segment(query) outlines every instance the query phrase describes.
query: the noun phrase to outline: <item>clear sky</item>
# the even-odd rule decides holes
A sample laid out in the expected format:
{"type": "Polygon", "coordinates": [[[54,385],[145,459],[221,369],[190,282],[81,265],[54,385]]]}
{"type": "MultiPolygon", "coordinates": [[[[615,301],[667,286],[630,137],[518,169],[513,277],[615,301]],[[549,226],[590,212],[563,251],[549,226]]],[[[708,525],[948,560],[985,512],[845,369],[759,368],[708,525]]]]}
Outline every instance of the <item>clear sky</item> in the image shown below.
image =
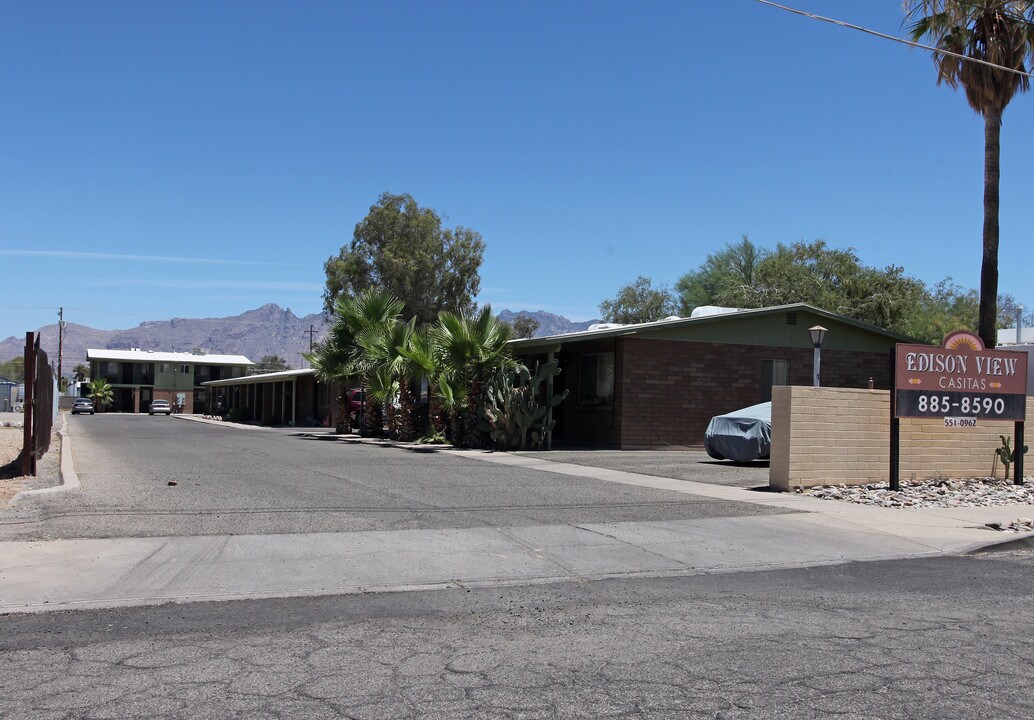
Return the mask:
{"type": "MultiPolygon", "coordinates": [[[[60,305],[66,320],[105,329],[131,327],[144,320],[233,315],[271,301],[302,314],[321,309],[322,263],[350,240],[355,225],[383,191],[408,192],[455,224],[477,229],[487,242],[479,300],[497,309],[543,309],[580,320],[598,316],[597,304],[640,274],[667,285],[746,232],[760,246],[823,238],[835,247],[852,247],[868,265],[897,264],[928,283],[950,276],[968,288],[979,285],[984,127],[960,93],[935,85],[935,68],[925,52],[743,0],[496,2],[445,0],[433,2],[7,2],[0,9],[0,338],[54,323],[60,305]]],[[[1002,142],[1001,289],[1030,304],[1031,261],[1034,96],[1024,94],[1006,110],[1002,142]]],[[[794,6],[903,36],[900,0],[797,0],[794,6]]]]}

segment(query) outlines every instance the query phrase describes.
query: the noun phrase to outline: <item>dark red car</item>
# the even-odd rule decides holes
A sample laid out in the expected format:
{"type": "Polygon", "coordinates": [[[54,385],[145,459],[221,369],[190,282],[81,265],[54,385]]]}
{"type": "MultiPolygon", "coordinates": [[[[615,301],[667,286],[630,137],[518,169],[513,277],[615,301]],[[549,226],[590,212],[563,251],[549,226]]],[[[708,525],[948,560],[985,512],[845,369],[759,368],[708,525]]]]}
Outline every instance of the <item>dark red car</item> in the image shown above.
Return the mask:
{"type": "Polygon", "coordinates": [[[352,389],[345,392],[350,414],[354,420],[358,420],[362,412],[364,397],[364,392],[360,389],[352,389]]]}

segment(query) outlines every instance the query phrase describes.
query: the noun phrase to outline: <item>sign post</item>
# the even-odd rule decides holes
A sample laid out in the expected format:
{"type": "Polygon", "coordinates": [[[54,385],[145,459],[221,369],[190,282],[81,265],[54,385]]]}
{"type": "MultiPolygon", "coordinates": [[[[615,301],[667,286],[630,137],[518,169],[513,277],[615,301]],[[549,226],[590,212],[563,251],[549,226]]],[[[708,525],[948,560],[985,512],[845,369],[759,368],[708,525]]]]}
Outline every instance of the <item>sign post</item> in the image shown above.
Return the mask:
{"type": "Polygon", "coordinates": [[[968,331],[955,331],[946,336],[941,346],[897,344],[891,362],[894,389],[891,399],[891,459],[890,482],[892,490],[898,487],[898,419],[903,418],[943,418],[945,428],[973,428],[982,420],[1011,420],[1015,422],[1015,483],[1023,485],[1022,462],[1023,426],[1026,412],[1027,352],[987,350],[978,335],[968,331]]]}

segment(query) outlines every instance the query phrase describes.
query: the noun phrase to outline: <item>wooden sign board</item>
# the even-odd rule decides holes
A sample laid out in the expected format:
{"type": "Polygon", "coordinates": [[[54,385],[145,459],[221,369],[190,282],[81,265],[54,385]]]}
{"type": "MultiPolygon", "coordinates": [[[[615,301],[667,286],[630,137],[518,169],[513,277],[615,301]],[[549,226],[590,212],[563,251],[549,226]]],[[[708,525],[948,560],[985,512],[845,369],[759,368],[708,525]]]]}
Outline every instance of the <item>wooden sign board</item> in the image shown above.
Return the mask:
{"type": "Polygon", "coordinates": [[[948,427],[973,427],[978,419],[1017,421],[1025,420],[1028,354],[1023,351],[986,350],[979,336],[967,331],[956,331],[946,336],[941,346],[898,344],[895,351],[894,404],[894,418],[943,417],[948,427]]]}

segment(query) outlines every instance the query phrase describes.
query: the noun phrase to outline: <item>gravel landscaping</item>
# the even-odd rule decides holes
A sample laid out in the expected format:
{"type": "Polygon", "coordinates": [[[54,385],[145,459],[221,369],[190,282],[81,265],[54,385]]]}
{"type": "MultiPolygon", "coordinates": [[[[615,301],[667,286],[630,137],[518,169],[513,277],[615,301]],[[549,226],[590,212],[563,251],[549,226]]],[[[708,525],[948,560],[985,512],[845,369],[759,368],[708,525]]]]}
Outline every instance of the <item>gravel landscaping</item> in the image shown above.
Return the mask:
{"type": "MultiPolygon", "coordinates": [[[[1016,505],[1034,505],[1034,478],[1027,477],[1025,485],[1016,485],[1010,480],[990,478],[960,479],[935,479],[919,481],[901,481],[899,491],[891,491],[887,482],[853,486],[822,486],[809,489],[804,493],[820,499],[843,501],[888,508],[931,508],[986,507],[1016,505]]],[[[993,523],[988,525],[994,529],[1027,532],[1034,530],[1034,520],[1030,517],[1020,517],[1008,524],[993,523]]]]}

